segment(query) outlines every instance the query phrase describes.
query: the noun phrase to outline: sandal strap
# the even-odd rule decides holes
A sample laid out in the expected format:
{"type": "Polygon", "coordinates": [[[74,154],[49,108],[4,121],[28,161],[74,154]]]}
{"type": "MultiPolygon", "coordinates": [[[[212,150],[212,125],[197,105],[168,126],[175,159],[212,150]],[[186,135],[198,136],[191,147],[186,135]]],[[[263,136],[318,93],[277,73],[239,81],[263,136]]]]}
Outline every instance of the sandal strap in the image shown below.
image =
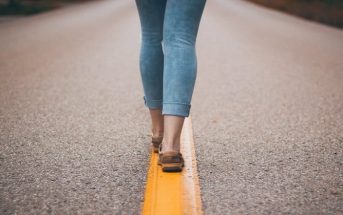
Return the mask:
{"type": "Polygon", "coordinates": [[[181,156],[183,155],[179,152],[175,151],[169,151],[161,153],[164,155],[162,156],[181,156]]]}
{"type": "Polygon", "coordinates": [[[167,151],[169,152],[160,153],[160,159],[162,163],[183,163],[184,161],[182,154],[180,152],[172,151],[167,151]]]}

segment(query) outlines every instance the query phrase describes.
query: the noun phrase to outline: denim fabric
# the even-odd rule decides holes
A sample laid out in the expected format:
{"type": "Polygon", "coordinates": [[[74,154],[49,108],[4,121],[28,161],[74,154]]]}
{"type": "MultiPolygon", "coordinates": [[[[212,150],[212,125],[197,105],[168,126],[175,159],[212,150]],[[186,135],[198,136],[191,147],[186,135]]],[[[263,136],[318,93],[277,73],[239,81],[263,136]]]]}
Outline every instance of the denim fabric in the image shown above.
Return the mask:
{"type": "Polygon", "coordinates": [[[172,115],[188,117],[190,113],[192,95],[194,90],[197,72],[196,39],[202,14],[205,6],[206,0],[136,0],[136,4],[138,11],[141,27],[141,45],[139,62],[141,78],[143,84],[144,94],[143,98],[145,106],[151,109],[162,109],[162,115],[172,115]]]}

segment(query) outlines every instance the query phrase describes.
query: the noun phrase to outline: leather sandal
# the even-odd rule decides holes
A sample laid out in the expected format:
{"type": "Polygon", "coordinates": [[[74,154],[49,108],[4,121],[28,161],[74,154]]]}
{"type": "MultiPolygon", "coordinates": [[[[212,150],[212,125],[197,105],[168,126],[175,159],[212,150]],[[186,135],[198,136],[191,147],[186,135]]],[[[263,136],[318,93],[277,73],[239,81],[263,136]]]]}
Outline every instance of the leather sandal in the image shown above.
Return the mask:
{"type": "Polygon", "coordinates": [[[183,167],[184,167],[184,160],[182,154],[182,153],[175,151],[171,151],[163,152],[162,154],[162,144],[160,144],[159,149],[159,153],[158,166],[159,164],[162,168],[162,171],[167,172],[181,172],[183,167]]]}
{"type": "Polygon", "coordinates": [[[154,137],[152,133],[151,135],[151,141],[152,145],[151,143],[154,152],[157,153],[159,149],[160,144],[162,143],[163,137],[164,136],[160,136],[154,137]]]}

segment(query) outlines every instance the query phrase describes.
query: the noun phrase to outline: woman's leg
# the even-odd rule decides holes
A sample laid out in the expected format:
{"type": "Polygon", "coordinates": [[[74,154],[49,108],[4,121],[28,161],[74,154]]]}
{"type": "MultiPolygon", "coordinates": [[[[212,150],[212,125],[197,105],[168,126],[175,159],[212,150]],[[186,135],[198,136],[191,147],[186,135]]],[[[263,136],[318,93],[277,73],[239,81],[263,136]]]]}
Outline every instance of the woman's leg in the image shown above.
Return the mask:
{"type": "Polygon", "coordinates": [[[164,118],[162,114],[162,109],[149,109],[151,120],[152,121],[151,128],[151,132],[154,138],[155,137],[159,137],[164,136],[164,118]]]}
{"type": "Polygon", "coordinates": [[[205,6],[206,0],[167,0],[164,20],[163,39],[164,61],[163,92],[163,108],[162,113],[164,116],[164,128],[165,128],[162,152],[169,151],[180,151],[180,137],[183,124],[184,118],[189,116],[191,105],[191,101],[197,73],[197,61],[195,45],[199,26],[203,11],[205,6]]]}
{"type": "Polygon", "coordinates": [[[138,10],[141,26],[141,38],[140,61],[140,70],[144,93],[143,97],[145,106],[149,108],[152,121],[152,128],[151,128],[153,136],[163,136],[163,117],[161,111],[162,111],[163,91],[163,77],[164,57],[161,42],[163,38],[163,24],[166,0],[136,0],[136,5],[138,10]]]}

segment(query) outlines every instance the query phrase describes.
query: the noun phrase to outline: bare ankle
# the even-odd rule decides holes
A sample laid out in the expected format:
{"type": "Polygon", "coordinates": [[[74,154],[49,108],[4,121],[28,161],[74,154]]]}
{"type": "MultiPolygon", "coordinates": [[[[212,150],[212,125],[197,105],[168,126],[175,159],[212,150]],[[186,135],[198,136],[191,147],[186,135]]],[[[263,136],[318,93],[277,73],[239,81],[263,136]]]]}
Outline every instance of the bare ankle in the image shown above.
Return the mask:
{"type": "Polygon", "coordinates": [[[163,130],[158,129],[154,130],[156,129],[153,129],[152,132],[153,137],[159,137],[163,136],[164,132],[163,130]]]}
{"type": "Polygon", "coordinates": [[[162,142],[162,152],[173,151],[181,152],[180,151],[180,142],[169,142],[166,141],[162,142]]]}

